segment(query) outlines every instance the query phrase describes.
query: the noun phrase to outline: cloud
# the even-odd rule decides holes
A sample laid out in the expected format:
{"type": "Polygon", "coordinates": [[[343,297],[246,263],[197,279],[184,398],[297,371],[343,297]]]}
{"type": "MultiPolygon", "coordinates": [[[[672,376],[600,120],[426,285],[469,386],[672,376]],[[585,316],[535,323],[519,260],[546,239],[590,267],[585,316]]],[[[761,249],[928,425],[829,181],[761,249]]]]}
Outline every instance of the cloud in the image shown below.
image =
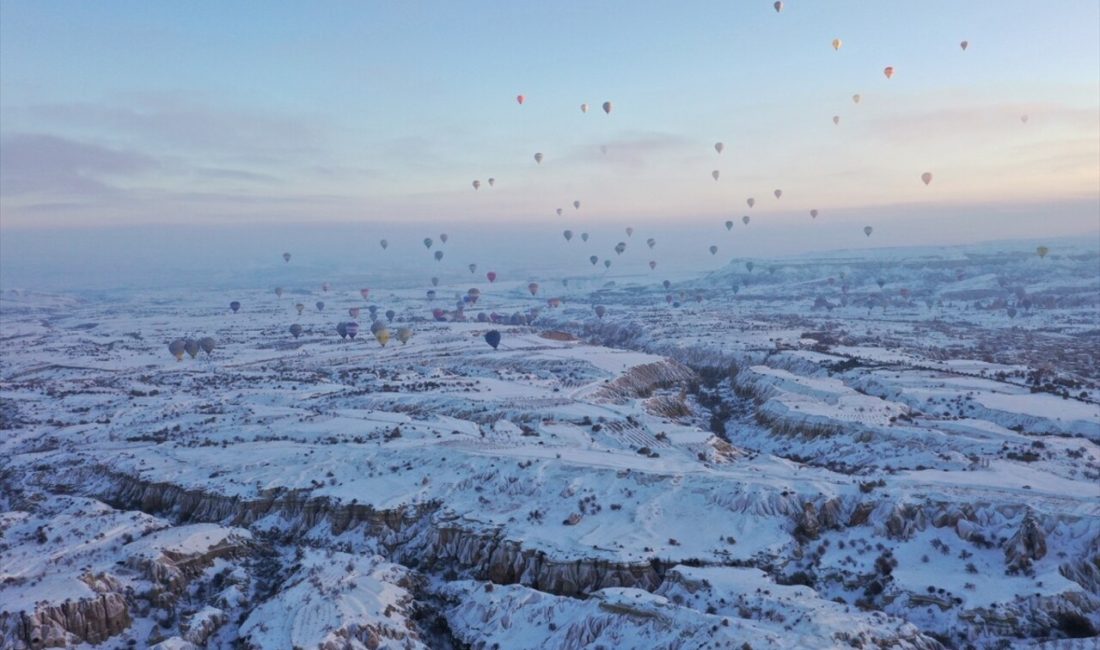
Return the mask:
{"type": "Polygon", "coordinates": [[[136,152],[110,148],[48,134],[16,133],[4,135],[0,140],[0,194],[8,198],[32,195],[48,195],[52,197],[91,198],[117,194],[118,190],[109,180],[155,171],[159,166],[153,158],[136,152]]]}

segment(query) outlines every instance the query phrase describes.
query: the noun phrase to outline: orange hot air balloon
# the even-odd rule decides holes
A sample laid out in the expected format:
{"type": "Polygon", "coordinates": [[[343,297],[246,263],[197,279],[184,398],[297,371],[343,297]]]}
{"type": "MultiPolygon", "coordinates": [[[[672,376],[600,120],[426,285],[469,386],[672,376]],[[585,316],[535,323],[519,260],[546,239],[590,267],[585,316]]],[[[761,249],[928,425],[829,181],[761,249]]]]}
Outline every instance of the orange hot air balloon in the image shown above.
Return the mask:
{"type": "Polygon", "coordinates": [[[525,101],[525,97],[523,94],[519,94],[518,96],[517,94],[516,100],[519,105],[523,105],[525,101]]]}
{"type": "Polygon", "coordinates": [[[893,65],[885,67],[883,72],[887,79],[891,79],[895,71],[893,65]]]}

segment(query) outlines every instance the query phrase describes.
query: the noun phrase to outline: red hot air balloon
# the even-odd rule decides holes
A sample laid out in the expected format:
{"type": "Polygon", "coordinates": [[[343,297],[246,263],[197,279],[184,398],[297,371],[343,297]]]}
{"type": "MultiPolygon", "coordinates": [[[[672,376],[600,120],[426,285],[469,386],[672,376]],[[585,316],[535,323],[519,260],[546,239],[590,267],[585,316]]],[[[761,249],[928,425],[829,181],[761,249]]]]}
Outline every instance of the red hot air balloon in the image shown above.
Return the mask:
{"type": "Polygon", "coordinates": [[[516,100],[519,105],[523,105],[525,101],[525,95],[521,94],[517,95],[516,100]]]}

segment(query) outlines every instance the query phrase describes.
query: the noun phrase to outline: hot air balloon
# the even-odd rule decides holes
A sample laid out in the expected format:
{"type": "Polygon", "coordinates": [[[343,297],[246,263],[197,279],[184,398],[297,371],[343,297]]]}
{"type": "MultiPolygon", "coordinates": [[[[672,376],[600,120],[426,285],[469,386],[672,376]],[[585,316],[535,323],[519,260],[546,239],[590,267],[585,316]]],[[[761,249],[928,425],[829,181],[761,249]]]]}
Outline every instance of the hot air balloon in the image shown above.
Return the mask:
{"type": "Polygon", "coordinates": [[[742,217],[742,221],[744,225],[748,225],[751,219],[750,216],[746,215],[742,217]]]}
{"type": "Polygon", "coordinates": [[[819,213],[817,209],[811,209],[810,212],[810,216],[815,219],[818,215],[819,213]]]}
{"type": "Polygon", "coordinates": [[[894,67],[892,66],[889,66],[885,67],[883,72],[887,79],[891,79],[894,74],[894,67]]]}
{"type": "Polygon", "coordinates": [[[583,102],[580,106],[580,110],[584,113],[586,114],[588,112],[589,108],[589,104],[583,102]]]}
{"type": "Polygon", "coordinates": [[[330,284],[328,282],[324,282],[321,286],[323,292],[327,292],[330,288],[330,284]]]}
{"type": "Polygon", "coordinates": [[[1044,258],[1049,252],[1049,248],[1046,246],[1038,246],[1036,251],[1040,258],[1044,258]]]}
{"type": "Polygon", "coordinates": [[[476,263],[472,263],[468,265],[468,268],[471,274],[475,273],[477,268],[477,264],[476,263]]]}
{"type": "Polygon", "coordinates": [[[430,249],[433,244],[433,240],[430,238],[424,238],[423,243],[423,245],[427,248],[425,249],[430,249]]]}
{"type": "Polygon", "coordinates": [[[199,339],[198,343],[201,349],[208,355],[212,354],[213,351],[216,347],[216,342],[214,338],[210,337],[203,337],[199,339]]]}
{"type": "Polygon", "coordinates": [[[589,260],[592,265],[596,265],[599,260],[598,256],[594,255],[593,255],[589,257],[589,260]]]}
{"type": "Polygon", "coordinates": [[[347,324],[343,322],[337,323],[336,329],[337,333],[341,336],[342,340],[347,338],[347,324]]]}
{"type": "Polygon", "coordinates": [[[671,285],[670,281],[666,279],[662,283],[663,287],[667,290],[669,289],[671,285]]]}
{"type": "Polygon", "coordinates": [[[964,40],[960,42],[960,48],[964,51],[966,51],[970,43],[966,40],[964,40]]]}
{"type": "Polygon", "coordinates": [[[301,325],[297,324],[290,325],[289,331],[296,340],[301,334],[303,329],[301,325]]]}
{"type": "Polygon", "coordinates": [[[325,304],[323,301],[317,301],[315,304],[316,309],[320,312],[323,311],[325,304]]]}
{"type": "Polygon", "coordinates": [[[436,297],[436,291],[434,290],[427,290],[426,295],[428,300],[434,300],[436,297]]]}
{"type": "Polygon", "coordinates": [[[358,333],[359,329],[359,325],[356,321],[353,321],[345,323],[345,330],[347,335],[349,339],[354,339],[358,333]]]}
{"type": "Polygon", "coordinates": [[[438,286],[439,282],[439,278],[435,276],[434,276],[430,278],[430,281],[433,286],[438,286]]]}
{"type": "Polygon", "coordinates": [[[567,242],[571,240],[573,236],[573,232],[572,231],[567,229],[563,232],[563,236],[567,242]]]}
{"type": "Polygon", "coordinates": [[[716,142],[714,145],[714,148],[719,155],[723,153],[725,147],[724,143],[720,142],[716,142]]]}
{"type": "Polygon", "coordinates": [[[283,288],[281,287],[276,287],[275,289],[275,293],[278,298],[280,298],[283,294],[283,288]]]}
{"type": "Polygon", "coordinates": [[[605,101],[602,106],[603,109],[606,114],[610,114],[612,110],[612,102],[608,101],[605,101]]]}
{"type": "Polygon", "coordinates": [[[475,191],[480,189],[481,184],[479,180],[473,180],[472,185],[475,190],[475,191]]]}
{"type": "Polygon", "coordinates": [[[400,342],[404,345],[411,339],[412,334],[412,330],[407,327],[402,327],[397,330],[397,337],[400,342]]]}
{"type": "Polygon", "coordinates": [[[628,236],[628,237],[632,237],[633,231],[634,233],[634,228],[632,227],[628,227],[624,230],[628,236]]]}
{"type": "Polygon", "coordinates": [[[1025,114],[1026,115],[1021,115],[1020,119],[1022,123],[1026,124],[1029,120],[1029,116],[1025,114]]]}
{"type": "Polygon", "coordinates": [[[657,242],[656,242],[655,238],[648,238],[646,242],[647,246],[652,250],[655,246],[657,242]]]}
{"type": "Polygon", "coordinates": [[[182,339],[176,339],[169,344],[168,348],[170,352],[176,359],[178,361],[182,360],[186,350],[185,345],[185,341],[182,339]]]}
{"type": "Polygon", "coordinates": [[[717,254],[718,248],[716,245],[711,245],[709,248],[709,252],[713,255],[717,254]]]}
{"type": "Polygon", "coordinates": [[[520,106],[523,104],[525,100],[525,96],[523,94],[519,94],[520,95],[517,95],[516,100],[520,106]]]}
{"type": "Polygon", "coordinates": [[[773,193],[776,199],[782,198],[781,197],[783,193],[781,189],[777,189],[773,191],[773,193]]]}
{"type": "Polygon", "coordinates": [[[396,312],[392,309],[388,309],[385,314],[387,321],[392,322],[395,316],[396,316],[396,312]]]}
{"type": "Polygon", "coordinates": [[[497,349],[501,340],[501,335],[499,331],[495,330],[490,330],[484,335],[484,339],[494,350],[497,349]]]}
{"type": "Polygon", "coordinates": [[[573,203],[573,207],[578,210],[579,210],[581,204],[579,200],[574,200],[573,203]]]}
{"type": "Polygon", "coordinates": [[[753,198],[749,198],[746,201],[749,208],[750,206],[750,208],[754,207],[755,203],[755,199],[753,198]]]}
{"type": "Polygon", "coordinates": [[[749,273],[751,273],[754,267],[754,262],[751,261],[747,261],[745,265],[749,273]]]}
{"type": "Polygon", "coordinates": [[[289,262],[291,258],[291,254],[289,252],[285,252],[281,255],[284,260],[284,262],[289,262]]]}
{"type": "Polygon", "coordinates": [[[718,170],[713,170],[711,173],[713,180],[717,182],[719,179],[720,175],[720,171],[718,170]]]}
{"type": "Polygon", "coordinates": [[[384,250],[388,248],[388,242],[386,239],[382,239],[381,241],[380,239],[380,244],[383,249],[384,250]]]}
{"type": "Polygon", "coordinates": [[[237,313],[241,307],[241,303],[238,301],[232,301],[229,306],[232,311],[232,312],[237,313]]]}
{"type": "Polygon", "coordinates": [[[832,118],[834,125],[839,125],[840,120],[840,116],[835,114],[832,118]]]}
{"type": "Polygon", "coordinates": [[[855,104],[859,104],[861,100],[861,95],[859,94],[853,94],[852,99],[855,104]]]}
{"type": "Polygon", "coordinates": [[[538,152],[534,154],[534,160],[535,160],[537,164],[541,164],[542,161],[544,157],[542,153],[538,152]]]}
{"type": "Polygon", "coordinates": [[[651,261],[648,263],[650,270],[655,270],[657,263],[656,261],[651,261]]]}
{"type": "Polygon", "coordinates": [[[602,319],[606,313],[606,307],[602,305],[598,305],[594,307],[595,314],[596,312],[597,317],[602,319]]]}
{"type": "Polygon", "coordinates": [[[556,208],[556,210],[555,211],[558,216],[562,216],[563,213],[563,209],[561,208],[556,208]]]}
{"type": "Polygon", "coordinates": [[[384,327],[373,333],[380,346],[384,348],[390,339],[391,337],[389,330],[384,327]]]}
{"type": "Polygon", "coordinates": [[[581,233],[581,238],[583,242],[587,242],[589,238],[589,234],[586,232],[581,233]]]}
{"type": "Polygon", "coordinates": [[[539,288],[538,282],[537,284],[533,282],[528,285],[528,289],[532,296],[536,295],[539,288]]]}
{"type": "Polygon", "coordinates": [[[184,344],[185,350],[189,356],[193,359],[197,356],[200,351],[200,347],[197,341],[190,339],[186,339],[184,344]]]}
{"type": "Polygon", "coordinates": [[[361,311],[359,307],[352,307],[348,309],[349,316],[354,319],[358,319],[360,315],[361,311]]]}
{"type": "Polygon", "coordinates": [[[606,269],[609,269],[613,262],[609,259],[605,259],[603,263],[606,269]]]}
{"type": "Polygon", "coordinates": [[[434,252],[434,257],[437,262],[442,260],[444,256],[444,252],[442,250],[438,250],[434,252]]]}
{"type": "Polygon", "coordinates": [[[620,255],[625,252],[626,246],[625,242],[620,242],[616,244],[614,249],[616,253],[620,255]]]}
{"type": "Polygon", "coordinates": [[[486,276],[490,283],[493,283],[497,277],[497,273],[493,271],[491,271],[486,274],[486,276]]]}
{"type": "Polygon", "coordinates": [[[782,10],[784,5],[782,1],[776,0],[773,5],[774,9],[778,14],[782,10]]]}
{"type": "Polygon", "coordinates": [[[727,230],[727,231],[732,230],[734,223],[732,220],[727,220],[724,224],[727,230]]]}
{"type": "Polygon", "coordinates": [[[921,174],[921,179],[926,186],[932,182],[933,176],[931,172],[925,172],[921,174]]]}
{"type": "Polygon", "coordinates": [[[863,230],[866,236],[868,237],[872,234],[873,230],[874,229],[870,226],[865,226],[863,230]]]}
{"type": "Polygon", "coordinates": [[[303,303],[298,303],[294,306],[297,312],[299,316],[303,313],[305,306],[303,303]]]}
{"type": "Polygon", "coordinates": [[[879,287],[881,289],[883,288],[886,282],[884,278],[877,278],[876,283],[879,287]]]}
{"type": "Polygon", "coordinates": [[[446,244],[449,238],[449,237],[446,233],[442,233],[439,237],[442,244],[446,244]]]}

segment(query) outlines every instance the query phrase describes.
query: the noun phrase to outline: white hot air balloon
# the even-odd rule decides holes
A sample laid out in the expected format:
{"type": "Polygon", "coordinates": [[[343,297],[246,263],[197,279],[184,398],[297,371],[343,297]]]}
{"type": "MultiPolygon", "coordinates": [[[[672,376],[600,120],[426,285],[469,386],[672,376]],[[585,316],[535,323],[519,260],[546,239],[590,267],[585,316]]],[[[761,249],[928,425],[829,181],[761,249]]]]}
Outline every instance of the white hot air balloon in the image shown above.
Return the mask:
{"type": "Polygon", "coordinates": [[[589,108],[589,104],[583,102],[580,106],[580,110],[584,113],[586,114],[588,112],[589,108]]]}

